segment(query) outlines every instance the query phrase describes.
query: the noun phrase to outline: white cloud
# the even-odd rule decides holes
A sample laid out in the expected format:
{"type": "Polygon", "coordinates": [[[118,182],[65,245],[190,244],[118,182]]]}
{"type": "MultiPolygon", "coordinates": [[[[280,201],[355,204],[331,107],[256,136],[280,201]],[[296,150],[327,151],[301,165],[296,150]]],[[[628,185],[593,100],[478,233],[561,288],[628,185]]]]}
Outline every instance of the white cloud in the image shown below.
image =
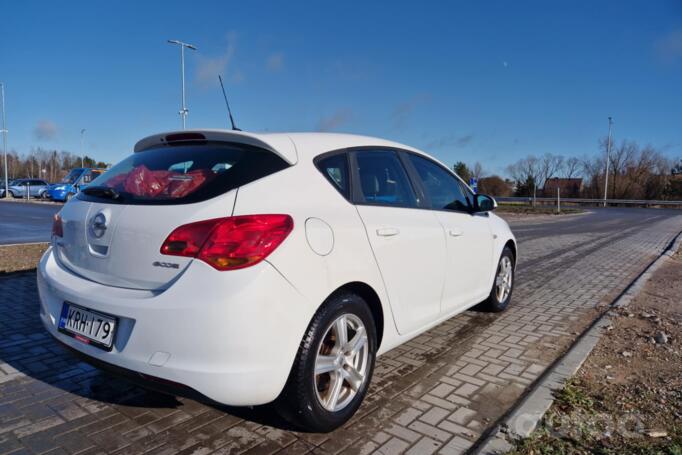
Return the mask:
{"type": "Polygon", "coordinates": [[[319,122],[318,121],[317,131],[325,132],[334,130],[343,125],[349,122],[352,117],[352,111],[349,109],[339,109],[330,116],[321,118],[319,122]]]}
{"type": "MultiPolygon", "coordinates": [[[[230,32],[227,37],[227,48],[219,55],[211,57],[200,54],[197,56],[196,77],[197,82],[203,86],[208,86],[216,83],[219,74],[225,78],[235,53],[236,49],[236,33],[230,32]]],[[[242,75],[240,79],[244,77],[242,75]]]]}
{"type": "Polygon", "coordinates": [[[671,63],[682,59],[682,29],[676,29],[666,34],[655,43],[655,49],[658,55],[663,61],[671,63]]]}
{"type": "Polygon", "coordinates": [[[280,52],[276,53],[272,53],[266,60],[266,67],[269,71],[274,72],[278,71],[282,69],[284,65],[284,54],[280,52]]]}
{"type": "Polygon", "coordinates": [[[50,140],[55,138],[57,134],[57,127],[55,123],[49,120],[40,120],[37,124],[34,130],[34,134],[37,139],[42,140],[50,140]]]}
{"type": "Polygon", "coordinates": [[[407,126],[409,118],[414,110],[419,106],[417,105],[430,101],[430,94],[420,94],[397,105],[393,110],[391,114],[393,125],[395,129],[402,129],[407,126]]]}
{"type": "Polygon", "coordinates": [[[453,148],[461,148],[465,147],[471,143],[474,139],[474,134],[467,134],[462,136],[458,136],[452,133],[439,138],[434,140],[428,143],[424,148],[428,150],[430,149],[453,148]]]}

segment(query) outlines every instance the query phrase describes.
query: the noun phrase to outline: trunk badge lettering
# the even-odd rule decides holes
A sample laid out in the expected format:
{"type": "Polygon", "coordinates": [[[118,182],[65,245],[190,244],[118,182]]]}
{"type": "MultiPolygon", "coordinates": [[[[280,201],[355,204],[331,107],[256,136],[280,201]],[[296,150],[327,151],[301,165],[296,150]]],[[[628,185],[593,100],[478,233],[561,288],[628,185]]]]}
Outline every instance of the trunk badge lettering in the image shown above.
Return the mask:
{"type": "Polygon", "coordinates": [[[177,263],[163,262],[156,261],[151,264],[155,267],[170,268],[175,269],[179,269],[179,264],[177,263]]]}

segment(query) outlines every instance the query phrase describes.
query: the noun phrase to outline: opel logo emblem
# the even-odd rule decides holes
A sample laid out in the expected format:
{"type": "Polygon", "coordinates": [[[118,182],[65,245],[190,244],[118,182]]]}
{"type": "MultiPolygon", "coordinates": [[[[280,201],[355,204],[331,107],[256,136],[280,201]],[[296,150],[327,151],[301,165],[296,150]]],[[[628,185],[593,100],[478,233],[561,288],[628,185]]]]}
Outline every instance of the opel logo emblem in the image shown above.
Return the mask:
{"type": "Polygon", "coordinates": [[[101,238],[105,234],[107,227],[107,221],[105,216],[103,213],[99,213],[91,220],[91,228],[93,235],[97,238],[101,238]]]}

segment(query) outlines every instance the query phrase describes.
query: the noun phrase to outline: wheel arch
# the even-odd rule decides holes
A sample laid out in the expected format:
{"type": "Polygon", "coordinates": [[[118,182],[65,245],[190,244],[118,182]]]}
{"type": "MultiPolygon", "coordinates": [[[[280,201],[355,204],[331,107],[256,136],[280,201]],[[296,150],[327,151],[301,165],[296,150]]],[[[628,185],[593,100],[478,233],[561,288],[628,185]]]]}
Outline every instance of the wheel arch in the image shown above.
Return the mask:
{"type": "Polygon", "coordinates": [[[349,292],[362,297],[369,307],[376,324],[377,340],[377,351],[381,345],[384,333],[384,313],[380,297],[374,289],[369,285],[363,282],[357,281],[353,281],[345,284],[339,287],[330,294],[325,300],[326,303],[333,295],[345,292],[349,292]]]}
{"type": "Polygon", "coordinates": [[[517,260],[517,249],[516,242],[512,239],[508,239],[503,248],[509,247],[512,251],[513,257],[514,266],[516,266],[517,260]]]}

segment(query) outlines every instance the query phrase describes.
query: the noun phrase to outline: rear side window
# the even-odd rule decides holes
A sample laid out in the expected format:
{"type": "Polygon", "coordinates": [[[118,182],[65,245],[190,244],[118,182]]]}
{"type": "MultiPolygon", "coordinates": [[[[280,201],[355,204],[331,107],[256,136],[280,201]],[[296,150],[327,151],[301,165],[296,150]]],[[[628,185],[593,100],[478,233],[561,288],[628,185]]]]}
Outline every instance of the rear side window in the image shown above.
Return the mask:
{"type": "Polygon", "coordinates": [[[319,159],[315,163],[319,170],[336,189],[347,199],[349,199],[350,193],[350,188],[348,166],[348,159],[346,153],[340,153],[319,159]]]}
{"type": "Polygon", "coordinates": [[[457,178],[437,164],[425,158],[409,153],[409,159],[416,170],[419,176],[421,183],[433,209],[444,210],[469,211],[470,207],[468,200],[463,192],[461,184],[457,178]]]}
{"type": "Polygon", "coordinates": [[[277,155],[267,150],[240,144],[230,144],[219,142],[209,142],[195,145],[167,146],[134,153],[92,181],[88,188],[78,194],[78,198],[91,201],[133,204],[161,205],[194,203],[209,199],[286,168],[288,164],[277,155]],[[112,188],[114,192],[97,190],[112,188]]]}
{"type": "Polygon", "coordinates": [[[408,207],[417,207],[416,197],[405,170],[396,152],[387,150],[378,150],[376,151],[361,151],[355,152],[359,175],[361,195],[365,203],[380,205],[408,207]]]}

